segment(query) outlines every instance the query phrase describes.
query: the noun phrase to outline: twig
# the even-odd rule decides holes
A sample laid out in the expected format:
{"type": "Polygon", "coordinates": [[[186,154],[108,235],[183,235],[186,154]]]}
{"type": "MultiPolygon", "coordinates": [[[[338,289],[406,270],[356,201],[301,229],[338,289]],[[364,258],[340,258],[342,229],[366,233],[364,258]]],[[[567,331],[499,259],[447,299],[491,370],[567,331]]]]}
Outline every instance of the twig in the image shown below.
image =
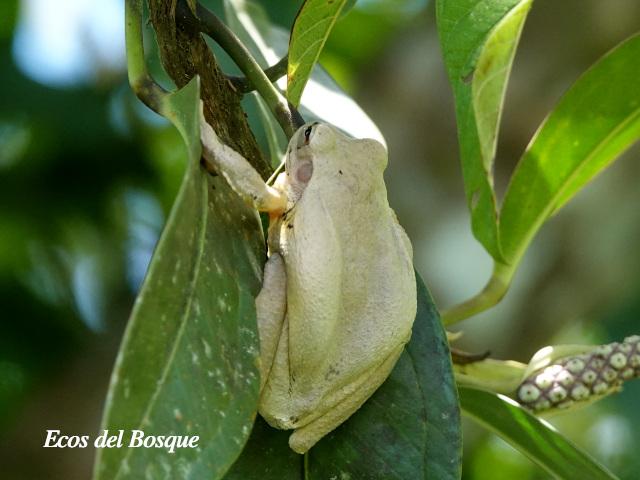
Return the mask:
{"type": "MultiPolygon", "coordinates": [[[[265,69],[264,72],[268,79],[272,82],[276,81],[287,74],[288,62],[288,56],[285,56],[275,64],[265,69]]],[[[255,88],[249,79],[243,76],[234,76],[228,75],[227,77],[233,84],[236,90],[241,93],[248,93],[256,89],[255,88]]]]}
{"type": "Polygon", "coordinates": [[[229,28],[212,12],[197,3],[196,12],[197,18],[193,16],[189,8],[183,0],[178,2],[177,9],[180,13],[180,18],[185,24],[188,29],[197,26],[198,30],[209,36],[220,45],[238,66],[252,86],[258,91],[283,130],[287,138],[291,138],[295,132],[303,123],[298,111],[292,111],[287,101],[271,82],[271,81],[245,46],[229,28]]]}
{"type": "Polygon", "coordinates": [[[468,300],[455,306],[441,312],[441,322],[446,326],[465,319],[490,308],[497,304],[504,296],[508,289],[515,272],[515,267],[513,266],[495,262],[493,274],[482,291],[468,300]]]}
{"type": "Polygon", "coordinates": [[[161,107],[161,100],[168,92],[154,81],[147,71],[144,54],[142,27],[142,0],[126,0],[125,9],[125,30],[127,57],[128,76],[130,85],[138,98],[151,109],[157,113],[160,113],[161,107]]]}

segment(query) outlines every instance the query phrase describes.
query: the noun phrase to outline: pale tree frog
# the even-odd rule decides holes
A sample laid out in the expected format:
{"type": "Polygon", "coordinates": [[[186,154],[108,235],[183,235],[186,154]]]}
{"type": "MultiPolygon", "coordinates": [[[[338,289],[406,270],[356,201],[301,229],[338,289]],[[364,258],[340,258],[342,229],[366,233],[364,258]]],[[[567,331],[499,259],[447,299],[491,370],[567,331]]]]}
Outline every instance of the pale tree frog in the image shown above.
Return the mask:
{"type": "Polygon", "coordinates": [[[289,144],[284,172],[278,176],[273,186],[268,186],[244,158],[220,142],[214,130],[201,118],[201,138],[204,155],[226,179],[235,191],[258,209],[269,213],[270,223],[268,235],[269,257],[265,266],[263,287],[256,301],[261,354],[261,385],[259,413],[275,428],[295,430],[289,440],[290,448],[302,454],[354,413],[387,378],[409,339],[416,312],[416,287],[410,242],[389,205],[383,175],[387,162],[387,151],[383,145],[373,139],[351,139],[327,124],[317,123],[304,125],[294,135],[289,144]]]}

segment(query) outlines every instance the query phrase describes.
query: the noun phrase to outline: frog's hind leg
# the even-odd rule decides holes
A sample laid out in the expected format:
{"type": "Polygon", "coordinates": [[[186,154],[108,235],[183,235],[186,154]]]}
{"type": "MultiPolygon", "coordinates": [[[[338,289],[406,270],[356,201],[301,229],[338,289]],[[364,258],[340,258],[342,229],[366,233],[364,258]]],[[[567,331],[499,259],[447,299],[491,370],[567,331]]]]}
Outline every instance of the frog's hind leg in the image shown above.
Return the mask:
{"type": "Polygon", "coordinates": [[[387,357],[382,364],[357,380],[339,390],[338,393],[324,399],[321,406],[329,409],[324,415],[315,418],[308,423],[304,424],[304,418],[300,421],[304,426],[297,428],[289,438],[289,444],[292,450],[301,454],[305,453],[324,436],[336,428],[358,410],[386,379],[395,365],[404,348],[403,343],[387,357]]]}
{"type": "Polygon", "coordinates": [[[282,332],[286,311],[286,275],[285,266],[282,256],[278,253],[272,253],[265,265],[264,270],[262,288],[256,299],[256,309],[260,343],[261,377],[261,392],[266,382],[272,368],[278,345],[282,332]]]}

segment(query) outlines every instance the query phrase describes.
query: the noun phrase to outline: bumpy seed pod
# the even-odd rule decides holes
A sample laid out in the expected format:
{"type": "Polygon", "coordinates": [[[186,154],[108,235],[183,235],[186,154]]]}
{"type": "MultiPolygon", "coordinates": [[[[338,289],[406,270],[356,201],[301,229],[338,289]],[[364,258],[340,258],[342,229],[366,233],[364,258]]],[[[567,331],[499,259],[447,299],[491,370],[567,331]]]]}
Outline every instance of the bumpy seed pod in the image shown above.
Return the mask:
{"type": "Polygon", "coordinates": [[[583,354],[571,355],[555,359],[547,366],[535,371],[525,378],[516,391],[516,398],[523,405],[536,413],[545,413],[590,402],[619,390],[624,381],[640,376],[640,335],[628,337],[621,343],[616,342],[599,346],[583,354]]]}

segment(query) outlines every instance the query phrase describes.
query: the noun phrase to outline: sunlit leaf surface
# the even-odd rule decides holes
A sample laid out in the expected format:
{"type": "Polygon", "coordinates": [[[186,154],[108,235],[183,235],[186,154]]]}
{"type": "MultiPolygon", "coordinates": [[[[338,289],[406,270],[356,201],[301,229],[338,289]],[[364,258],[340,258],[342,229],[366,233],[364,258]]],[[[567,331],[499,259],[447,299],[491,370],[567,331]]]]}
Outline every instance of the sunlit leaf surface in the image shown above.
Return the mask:
{"type": "Polygon", "coordinates": [[[493,181],[493,166],[499,124],[507,82],[522,28],[532,0],[438,0],[436,4],[438,29],[447,71],[454,91],[460,151],[466,196],[471,213],[473,233],[495,260],[502,260],[498,235],[497,209],[493,181]]]}
{"type": "Polygon", "coordinates": [[[299,103],[305,86],[318,59],[328,37],[347,0],[305,0],[294,22],[289,45],[289,57],[287,91],[287,98],[296,107],[299,103]]]}
{"type": "Polygon", "coordinates": [[[549,425],[529,413],[508,397],[461,386],[459,389],[461,405],[464,413],[491,431],[498,435],[554,477],[565,480],[586,479],[594,480],[618,478],[594,459],[571,443],[549,425]]]}
{"type": "Polygon", "coordinates": [[[577,81],[561,100],[543,124],[517,166],[506,194],[501,213],[500,237],[506,259],[514,264],[518,261],[536,232],[548,217],[560,208],[584,186],[613,161],[626,149],[640,138],[640,89],[638,83],[640,76],[640,35],[635,35],[603,57],[577,81]]]}
{"type": "Polygon", "coordinates": [[[586,184],[609,165],[626,149],[640,138],[640,89],[637,82],[640,77],[640,35],[635,35],[602,58],[577,81],[560,101],[542,125],[517,167],[505,196],[501,214],[500,237],[506,259],[510,262],[516,263],[537,231],[547,218],[565,204],[586,184]]]}

